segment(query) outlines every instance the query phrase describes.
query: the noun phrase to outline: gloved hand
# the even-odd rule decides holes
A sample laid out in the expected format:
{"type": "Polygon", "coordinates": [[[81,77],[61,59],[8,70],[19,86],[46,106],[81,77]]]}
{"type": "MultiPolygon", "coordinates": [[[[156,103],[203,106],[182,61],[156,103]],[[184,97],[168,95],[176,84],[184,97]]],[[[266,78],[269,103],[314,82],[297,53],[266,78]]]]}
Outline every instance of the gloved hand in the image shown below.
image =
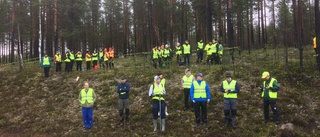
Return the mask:
{"type": "Polygon", "coordinates": [[[192,100],[193,103],[195,103],[195,100],[192,100]]]}
{"type": "Polygon", "coordinates": [[[207,103],[211,102],[210,101],[210,99],[207,99],[207,103]]]}

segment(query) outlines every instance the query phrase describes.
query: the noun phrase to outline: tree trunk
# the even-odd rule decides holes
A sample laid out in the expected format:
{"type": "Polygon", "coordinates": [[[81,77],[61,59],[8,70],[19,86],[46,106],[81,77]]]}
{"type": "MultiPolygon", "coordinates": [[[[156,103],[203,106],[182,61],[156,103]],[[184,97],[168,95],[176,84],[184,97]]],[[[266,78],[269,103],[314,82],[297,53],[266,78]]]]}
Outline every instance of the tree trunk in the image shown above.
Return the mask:
{"type": "Polygon", "coordinates": [[[207,37],[211,42],[212,38],[212,33],[213,29],[212,24],[212,4],[211,0],[206,0],[206,4],[207,8],[206,8],[207,10],[206,11],[207,27],[207,37]]]}
{"type": "Polygon", "coordinates": [[[232,17],[232,13],[231,15],[232,9],[232,0],[228,0],[227,7],[227,27],[228,31],[227,32],[228,42],[228,46],[230,47],[234,47],[233,38],[233,32],[232,17]]]}

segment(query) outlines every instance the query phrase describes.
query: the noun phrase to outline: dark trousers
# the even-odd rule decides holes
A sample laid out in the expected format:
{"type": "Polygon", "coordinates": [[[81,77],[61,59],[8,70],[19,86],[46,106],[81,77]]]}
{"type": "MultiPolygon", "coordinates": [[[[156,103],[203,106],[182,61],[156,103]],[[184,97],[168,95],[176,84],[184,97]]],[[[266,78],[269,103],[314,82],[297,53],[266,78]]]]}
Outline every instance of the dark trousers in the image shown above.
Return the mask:
{"type": "Polygon", "coordinates": [[[84,124],[84,127],[87,129],[91,128],[93,125],[93,120],[92,122],[93,116],[93,109],[92,107],[88,108],[82,107],[82,116],[84,124]]]}
{"type": "Polygon", "coordinates": [[[190,101],[191,103],[191,109],[193,109],[193,102],[191,100],[189,101],[190,97],[190,89],[188,88],[184,88],[184,100],[185,108],[188,109],[189,107],[189,103],[190,101]]]}
{"type": "Polygon", "coordinates": [[[129,108],[129,99],[118,99],[118,106],[119,114],[122,122],[124,119],[125,117],[127,121],[128,120],[129,120],[130,111],[129,108]],[[124,118],[124,108],[125,110],[126,115],[124,118]]]}
{"type": "Polygon", "coordinates": [[[224,99],[224,107],[225,121],[229,123],[230,121],[233,124],[237,123],[236,122],[237,105],[237,99],[224,99]]]}
{"type": "Polygon", "coordinates": [[[196,123],[199,124],[201,120],[203,123],[207,123],[207,102],[196,102],[194,103],[195,113],[196,119],[196,123]],[[200,108],[201,110],[201,114],[202,114],[200,117],[200,108]]]}
{"type": "Polygon", "coordinates": [[[49,77],[49,73],[50,67],[44,67],[44,74],[47,79],[49,77]]]}
{"type": "Polygon", "coordinates": [[[107,61],[103,61],[105,62],[106,70],[108,68],[109,64],[109,62],[107,61]]]}
{"type": "Polygon", "coordinates": [[[86,61],[87,66],[87,70],[90,70],[91,68],[90,69],[91,61],[86,61]]]}
{"type": "Polygon", "coordinates": [[[188,63],[189,66],[190,63],[190,54],[184,54],[184,64],[188,63]]]}
{"type": "Polygon", "coordinates": [[[165,119],[166,118],[165,111],[165,101],[163,100],[161,100],[161,102],[158,100],[152,100],[152,107],[153,119],[157,119],[158,118],[158,114],[159,110],[161,112],[160,115],[161,119],[165,119]],[[161,107],[160,109],[160,105],[161,103],[161,107]]]}
{"type": "Polygon", "coordinates": [[[108,62],[109,62],[109,66],[110,68],[114,68],[114,61],[112,57],[111,57],[108,62]]]}
{"type": "Polygon", "coordinates": [[[177,54],[176,56],[177,60],[178,65],[181,61],[181,55],[177,54]]]}
{"type": "Polygon", "coordinates": [[[213,56],[211,55],[207,55],[206,63],[208,64],[210,64],[208,63],[213,64],[213,56]]]}
{"type": "Polygon", "coordinates": [[[56,62],[56,72],[62,71],[61,70],[61,64],[63,63],[60,62],[56,62]]]}
{"type": "Polygon", "coordinates": [[[197,52],[197,62],[201,62],[203,59],[203,51],[204,53],[203,49],[199,49],[197,52]]]}
{"type": "Polygon", "coordinates": [[[70,72],[70,67],[71,63],[69,62],[65,62],[65,72],[70,72]]]}
{"type": "Polygon", "coordinates": [[[212,56],[212,58],[215,64],[219,64],[219,55],[217,53],[213,53],[212,56]]]}
{"type": "Polygon", "coordinates": [[[152,59],[153,64],[154,68],[157,68],[158,59],[152,59]]]}
{"type": "Polygon", "coordinates": [[[269,106],[270,106],[272,111],[274,115],[275,120],[280,122],[280,117],[278,111],[277,112],[276,100],[265,100],[265,98],[263,102],[264,104],[264,119],[265,121],[269,121],[269,106]]]}
{"type": "Polygon", "coordinates": [[[96,66],[98,61],[97,60],[93,60],[93,67],[96,66]]]}
{"type": "Polygon", "coordinates": [[[77,64],[76,69],[78,71],[82,71],[82,61],[76,61],[76,66],[77,64]]]}
{"type": "Polygon", "coordinates": [[[159,67],[162,67],[162,60],[163,62],[162,58],[159,57],[158,59],[159,67]]]}
{"type": "Polygon", "coordinates": [[[70,63],[70,71],[72,71],[74,63],[74,60],[71,60],[70,63]]]}
{"type": "Polygon", "coordinates": [[[104,62],[103,59],[99,59],[99,64],[100,68],[104,68],[105,64],[104,66],[104,62]]]}

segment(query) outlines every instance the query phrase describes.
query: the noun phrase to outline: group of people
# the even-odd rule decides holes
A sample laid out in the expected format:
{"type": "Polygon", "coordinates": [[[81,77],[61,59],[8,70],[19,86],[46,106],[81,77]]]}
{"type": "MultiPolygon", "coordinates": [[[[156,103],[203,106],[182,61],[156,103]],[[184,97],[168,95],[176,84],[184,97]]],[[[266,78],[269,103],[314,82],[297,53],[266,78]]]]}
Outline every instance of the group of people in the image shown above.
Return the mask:
{"type": "MultiPolygon", "coordinates": [[[[79,51],[75,54],[71,51],[67,50],[65,56],[65,60],[62,60],[62,56],[58,51],[54,56],[53,61],[56,67],[56,72],[62,71],[62,62],[66,63],[65,64],[65,72],[72,72],[74,63],[76,63],[76,70],[79,71],[83,71],[84,69],[82,65],[84,59],[86,63],[86,70],[90,70],[91,68],[91,64],[92,64],[94,68],[101,68],[105,69],[111,68],[109,69],[114,68],[114,60],[113,60],[115,55],[114,53],[114,49],[110,46],[109,50],[106,48],[102,49],[97,53],[94,49],[94,51],[91,55],[90,51],[87,51],[84,58],[83,57],[81,51],[79,51]],[[98,60],[99,62],[99,67],[98,66],[98,60]]],[[[46,53],[45,55],[41,60],[40,64],[44,69],[44,71],[45,77],[49,77],[49,72],[50,68],[52,65],[52,60],[46,53]]]]}
{"type": "MultiPolygon", "coordinates": [[[[211,93],[209,85],[204,79],[204,74],[198,73],[195,78],[191,73],[191,69],[186,69],[181,81],[181,88],[184,92],[184,110],[189,110],[189,103],[195,115],[195,128],[198,128],[201,122],[204,123],[202,127],[207,128],[207,106],[211,98],[211,93]]],[[[161,72],[154,77],[154,82],[150,86],[148,95],[152,100],[152,106],[153,130],[155,133],[158,129],[158,118],[160,115],[160,131],[165,131],[166,107],[166,81],[161,72]]],[[[232,79],[231,73],[227,73],[225,79],[220,86],[220,91],[223,95],[225,125],[226,129],[230,124],[232,128],[236,128],[237,102],[238,93],[240,92],[240,87],[237,81],[232,79]]],[[[269,123],[269,106],[274,114],[274,119],[277,125],[281,122],[276,103],[277,99],[277,93],[280,87],[276,79],[270,76],[270,72],[264,71],[262,75],[263,82],[261,88],[262,95],[264,107],[264,123],[269,123]]],[[[82,108],[83,121],[85,129],[88,130],[92,127],[93,104],[97,98],[92,88],[89,88],[89,83],[84,81],[83,89],[80,91],[79,98],[82,108]]],[[[129,99],[130,85],[126,82],[126,78],[121,78],[121,80],[117,87],[118,99],[118,109],[120,117],[120,124],[123,125],[124,123],[129,124],[130,111],[129,106],[129,99]]]]}
{"type": "MultiPolygon", "coordinates": [[[[191,49],[191,45],[190,45],[188,40],[187,39],[183,45],[182,45],[178,42],[174,50],[172,51],[168,45],[155,46],[152,50],[151,56],[152,55],[153,66],[156,68],[158,63],[160,68],[161,67],[167,65],[172,61],[173,53],[174,51],[176,55],[176,62],[180,65],[190,65],[191,49]],[[182,59],[183,57],[183,61],[182,63],[182,59]]],[[[204,44],[202,40],[200,40],[197,44],[196,51],[197,49],[197,63],[202,63],[204,54],[206,54],[206,64],[221,64],[222,62],[223,48],[222,44],[219,43],[217,39],[208,42],[208,44],[204,46],[204,44]]]]}

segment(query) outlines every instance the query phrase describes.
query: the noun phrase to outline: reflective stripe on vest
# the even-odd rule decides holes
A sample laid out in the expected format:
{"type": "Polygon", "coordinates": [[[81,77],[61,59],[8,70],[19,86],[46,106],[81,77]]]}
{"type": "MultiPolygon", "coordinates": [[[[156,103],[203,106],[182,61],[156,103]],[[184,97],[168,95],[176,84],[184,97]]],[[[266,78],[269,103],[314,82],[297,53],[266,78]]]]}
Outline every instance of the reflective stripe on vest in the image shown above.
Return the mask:
{"type": "Polygon", "coordinates": [[[197,98],[207,98],[206,91],[206,83],[205,81],[201,81],[200,86],[197,81],[195,81],[193,82],[194,86],[194,96],[195,100],[197,98]]]}
{"type": "Polygon", "coordinates": [[[70,53],[70,60],[74,60],[75,58],[73,53],[70,53]]]}
{"type": "Polygon", "coordinates": [[[55,57],[56,62],[61,62],[61,55],[56,54],[55,57]]]}
{"type": "Polygon", "coordinates": [[[92,56],[92,60],[94,61],[98,60],[98,53],[93,53],[92,56]]]}
{"type": "Polygon", "coordinates": [[[192,75],[188,77],[186,76],[187,75],[183,76],[183,88],[189,88],[189,90],[193,81],[193,75],[192,75]]]}
{"type": "Polygon", "coordinates": [[[190,44],[186,45],[187,44],[183,44],[183,50],[184,52],[182,53],[186,54],[190,54],[190,46],[191,48],[190,44]]]}
{"type": "Polygon", "coordinates": [[[91,61],[91,55],[87,53],[86,54],[86,59],[85,57],[86,61],[91,61]],[[87,57],[88,56],[90,57],[87,57]]]}
{"type": "MultiPolygon", "coordinates": [[[[276,99],[277,97],[277,92],[272,92],[274,91],[269,90],[269,97],[273,99],[276,99]]],[[[273,83],[277,80],[273,78],[272,77],[269,84],[269,88],[270,86],[272,89],[273,85],[273,83]]],[[[263,88],[262,97],[264,97],[264,92],[268,90],[265,89],[266,86],[265,83],[266,85],[266,81],[264,81],[263,84],[263,88]]]]}
{"type": "Polygon", "coordinates": [[[76,61],[82,61],[82,54],[76,54],[76,61]]]}
{"type": "Polygon", "coordinates": [[[49,57],[45,57],[44,56],[42,65],[50,65],[50,61],[49,57]]]}
{"type": "Polygon", "coordinates": [[[181,55],[182,53],[181,46],[177,46],[176,49],[176,53],[177,55],[181,55]]]}
{"type": "MultiPolygon", "coordinates": [[[[234,81],[233,79],[229,84],[226,79],[224,82],[223,80],[223,89],[228,90],[235,91],[236,83],[235,79],[234,81]]],[[[237,98],[237,93],[224,93],[224,98],[237,98]]]]}
{"type": "Polygon", "coordinates": [[[196,50],[203,49],[203,47],[204,43],[202,43],[198,42],[198,49],[196,50]]]}
{"type": "Polygon", "coordinates": [[[81,103],[82,105],[86,103],[86,102],[89,103],[93,103],[94,100],[93,95],[93,89],[89,88],[87,92],[86,93],[85,89],[82,89],[81,92],[81,103]]]}
{"type": "MultiPolygon", "coordinates": [[[[164,92],[163,85],[160,83],[159,85],[155,84],[153,84],[153,94],[160,95],[162,95],[164,92]]],[[[162,97],[158,96],[153,96],[152,99],[156,100],[160,100],[158,99],[163,100],[165,99],[161,96],[162,97]]]]}
{"type": "Polygon", "coordinates": [[[153,59],[158,59],[158,51],[157,50],[153,50],[153,59]]]}

